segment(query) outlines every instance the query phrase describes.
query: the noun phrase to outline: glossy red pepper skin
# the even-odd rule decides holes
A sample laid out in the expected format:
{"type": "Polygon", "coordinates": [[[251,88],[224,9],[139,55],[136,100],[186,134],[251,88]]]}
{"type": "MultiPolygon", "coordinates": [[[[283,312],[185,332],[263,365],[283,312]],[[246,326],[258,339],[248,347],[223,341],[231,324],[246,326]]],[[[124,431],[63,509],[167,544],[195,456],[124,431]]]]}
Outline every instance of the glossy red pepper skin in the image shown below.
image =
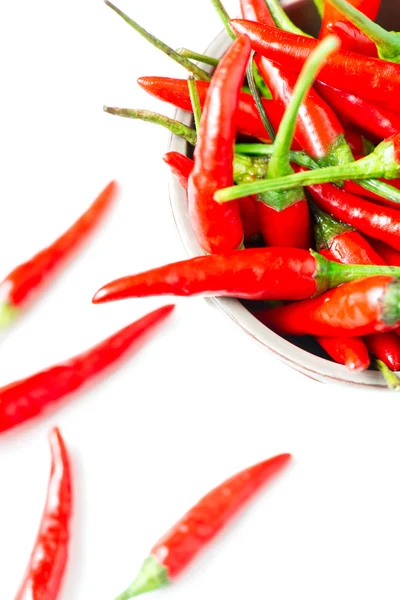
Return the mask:
{"type": "Polygon", "coordinates": [[[392,371],[400,371],[400,339],[395,333],[389,332],[387,333],[383,333],[367,336],[365,339],[369,352],[385,363],[392,371]]]}
{"type": "MultiPolygon", "coordinates": [[[[261,234],[256,202],[253,197],[244,197],[239,200],[239,211],[244,233],[244,242],[251,242],[261,234]]],[[[176,176],[179,182],[186,191],[188,188],[188,182],[189,176],[193,168],[194,164],[193,160],[177,152],[170,152],[164,155],[163,159],[170,168],[172,173],[176,176]]]]}
{"type": "Polygon", "coordinates": [[[257,201],[257,208],[258,220],[265,243],[272,246],[288,246],[305,249],[309,248],[311,244],[311,225],[307,200],[303,198],[280,211],[272,207],[261,201],[257,201]]]}
{"type": "Polygon", "coordinates": [[[138,343],[142,341],[152,328],[168,316],[175,307],[166,306],[152,312],[85,352],[63,363],[21,380],[8,384],[0,389],[0,433],[7,431],[34,418],[52,407],[68,395],[80,388],[90,380],[114,364],[138,343]]]}
{"type": "Polygon", "coordinates": [[[250,42],[247,36],[239,36],[221,60],[214,73],[206,98],[194,155],[194,167],[189,177],[188,192],[188,200],[190,221],[199,243],[206,252],[225,252],[241,247],[244,237],[244,232],[240,217],[238,201],[231,203],[227,206],[217,206],[213,199],[216,189],[233,184],[233,164],[236,129],[234,120],[238,104],[240,92],[251,51],[250,42]]]}
{"type": "MultiPolygon", "coordinates": [[[[176,79],[161,77],[141,77],[137,82],[145,91],[159,99],[169,103],[183,110],[192,112],[192,107],[187,82],[187,80],[176,79]]],[[[239,97],[238,108],[235,117],[235,121],[238,133],[250,137],[256,138],[266,143],[270,143],[271,141],[260,118],[257,108],[251,94],[240,92],[239,97]]],[[[210,85],[208,82],[197,81],[196,84],[202,108],[204,108],[205,99],[210,85]]],[[[269,113],[275,109],[272,102],[268,107],[269,113]]],[[[282,116],[279,112],[276,118],[280,120],[282,116]]],[[[263,104],[267,105],[268,100],[263,99],[263,104]]]]}
{"type": "Polygon", "coordinates": [[[342,50],[354,52],[368,56],[378,58],[378,53],[376,45],[367,36],[351,23],[347,21],[336,21],[328,23],[326,28],[328,33],[336,35],[340,38],[342,45],[342,50]]]}
{"type": "Polygon", "coordinates": [[[371,238],[369,241],[371,245],[375,250],[376,252],[380,254],[388,265],[393,266],[400,266],[400,250],[397,250],[379,240],[371,238]]]}
{"type": "MultiPolygon", "coordinates": [[[[378,14],[382,0],[349,0],[349,3],[371,19],[375,20],[378,14]]],[[[323,37],[329,33],[329,23],[335,22],[343,19],[343,15],[327,1],[324,5],[324,12],[320,34],[320,37],[323,37]]]]}
{"type": "Polygon", "coordinates": [[[54,600],[58,598],[68,558],[68,550],[70,534],[70,524],[72,512],[72,486],[69,459],[64,442],[59,430],[55,428],[51,432],[49,437],[52,460],[50,477],[44,510],[36,540],[24,578],[14,600],[54,600]]]}
{"type": "Polygon", "coordinates": [[[335,218],[348,224],[354,227],[365,235],[382,241],[391,246],[400,250],[400,211],[396,209],[376,204],[359,196],[351,194],[331,184],[320,184],[306,187],[318,206],[326,212],[332,214],[335,218]]]}
{"type": "Polygon", "coordinates": [[[290,454],[282,454],[251,467],[235,475],[215,488],[205,496],[182,517],[155,545],[152,549],[150,555],[145,561],[139,575],[132,585],[116,599],[125,600],[146,592],[154,590],[174,581],[198,554],[245,506],[260,489],[272,479],[287,465],[291,458],[290,454]]]}
{"type": "Polygon", "coordinates": [[[399,282],[392,277],[384,276],[379,276],[361,279],[344,284],[315,298],[259,312],[256,316],[262,322],[281,335],[307,335],[337,337],[359,337],[392,330],[399,326],[400,319],[400,307],[396,302],[392,312],[387,306],[392,303],[393,296],[397,300],[400,286],[399,282]]]}
{"type": "MultiPolygon", "coordinates": [[[[350,52],[342,51],[327,60],[325,65],[318,75],[318,80],[334,87],[340,82],[341,89],[364,98],[398,113],[398,99],[400,92],[400,65],[350,52]]],[[[229,22],[236,35],[245,34],[249,36],[254,50],[265,56],[270,60],[296,72],[300,71],[307,57],[316,46],[318,42],[310,38],[297,35],[253,22],[242,20],[233,20],[229,22]]]]}
{"type": "MultiPolygon", "coordinates": [[[[399,210],[399,204],[392,201],[376,194],[370,190],[368,190],[359,185],[356,181],[345,181],[343,188],[346,192],[367,198],[377,203],[394,209],[399,210]]],[[[400,179],[395,179],[389,180],[381,179],[379,180],[387,183],[393,187],[400,189],[400,179]]]]}
{"type": "Polygon", "coordinates": [[[266,3],[265,0],[240,0],[240,4],[241,14],[243,18],[251,21],[255,21],[272,27],[276,26],[266,3]]]}
{"type": "MultiPolygon", "coordinates": [[[[333,111],[321,97],[312,88],[303,103],[297,119],[294,137],[303,150],[318,162],[327,158],[338,142],[340,136],[344,136],[344,129],[333,111]]],[[[298,75],[274,63],[262,56],[256,55],[256,63],[261,74],[273,96],[273,100],[279,104],[282,115],[283,115],[291,99],[298,75]]]]}
{"type": "Polygon", "coordinates": [[[337,363],[345,366],[352,371],[365,371],[370,365],[370,360],[367,347],[362,339],[358,337],[351,338],[347,337],[342,338],[332,337],[324,337],[320,336],[316,338],[316,340],[332,359],[337,363]]]}
{"type": "Polygon", "coordinates": [[[320,82],[316,82],[315,86],[318,91],[340,117],[344,117],[352,123],[380,139],[385,139],[399,132],[400,130],[400,115],[380,107],[357,96],[332,87],[324,84],[320,82]]]}
{"type": "MultiPolygon", "coordinates": [[[[385,265],[386,263],[359,232],[355,231],[348,231],[334,237],[330,242],[329,249],[330,260],[334,260],[342,264],[381,265],[385,265]]],[[[324,256],[327,257],[325,253],[321,251],[324,256]]]]}
{"type": "Polygon", "coordinates": [[[117,188],[116,182],[111,182],[103,191],[85,213],[63,234],[57,240],[30,259],[13,270],[0,284],[0,302],[19,309],[25,306],[39,290],[73,253],[76,252],[98,225],[116,196],[117,188]]]}

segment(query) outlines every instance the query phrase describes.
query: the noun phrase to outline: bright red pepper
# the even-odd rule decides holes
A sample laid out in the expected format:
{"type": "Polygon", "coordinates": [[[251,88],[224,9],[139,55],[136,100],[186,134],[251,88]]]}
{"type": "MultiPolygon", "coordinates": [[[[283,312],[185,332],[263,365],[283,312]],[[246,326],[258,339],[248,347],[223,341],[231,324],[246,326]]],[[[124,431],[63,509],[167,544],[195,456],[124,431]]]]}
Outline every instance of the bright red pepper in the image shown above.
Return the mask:
{"type": "Polygon", "coordinates": [[[393,271],[394,267],[376,266],[342,265],[335,262],[330,262],[314,252],[301,249],[280,247],[278,248],[254,248],[217,255],[201,256],[160,267],[143,273],[118,279],[102,287],[93,298],[93,303],[101,303],[129,298],[162,295],[190,296],[194,295],[213,296],[229,296],[253,300],[291,300],[308,298],[329,288],[354,279],[374,275],[397,275],[400,271],[393,271]]]}
{"type": "Polygon", "coordinates": [[[375,250],[376,252],[380,254],[388,265],[393,266],[400,266],[400,250],[395,249],[383,242],[379,240],[371,238],[369,241],[371,245],[375,250]]]}
{"type": "Polygon", "coordinates": [[[56,366],[52,367],[33,375],[0,388],[0,432],[5,432],[39,415],[52,407],[63,398],[80,388],[97,375],[104,371],[133,348],[135,343],[141,341],[150,330],[169,315],[174,307],[166,306],[152,312],[85,352],[56,366]]]}
{"type": "Polygon", "coordinates": [[[389,332],[387,333],[383,333],[367,336],[365,339],[369,352],[380,360],[393,371],[400,371],[400,339],[395,333],[389,332]]]}
{"type": "MultiPolygon", "coordinates": [[[[239,210],[244,232],[244,238],[245,242],[252,242],[261,234],[256,202],[253,197],[244,197],[239,200],[239,210]]],[[[170,168],[172,172],[177,178],[179,182],[186,191],[188,188],[188,179],[194,165],[193,160],[177,152],[169,152],[163,156],[163,159],[170,168]]]]}
{"type": "Polygon", "coordinates": [[[280,472],[287,464],[292,456],[288,454],[282,454],[251,467],[235,475],[221,484],[206,495],[177,522],[156,544],[152,549],[149,556],[144,562],[140,574],[131,586],[115,600],[126,600],[140,594],[160,588],[172,582],[188,565],[203,548],[210,542],[262,487],[280,472]]]}
{"type": "Polygon", "coordinates": [[[226,207],[217,206],[213,199],[214,192],[226,183],[233,184],[233,170],[234,146],[236,130],[234,120],[239,100],[239,96],[251,50],[249,39],[245,36],[239,36],[221,60],[215,71],[208,92],[202,115],[194,157],[196,162],[189,178],[188,193],[189,214],[191,223],[200,245],[208,252],[220,252],[232,250],[241,246],[243,242],[244,234],[239,212],[239,203],[226,207]]]}
{"type": "Polygon", "coordinates": [[[346,117],[350,122],[380,139],[386,139],[400,131],[400,115],[380,107],[357,96],[319,82],[314,86],[340,117],[346,117]]]}
{"type": "Polygon", "coordinates": [[[116,196],[117,186],[116,182],[111,182],[103,191],[85,213],[63,234],[49,246],[41,251],[29,260],[15,268],[0,284],[0,326],[9,324],[32,299],[39,291],[41,287],[49,280],[68,258],[75,253],[98,225],[116,196]]]}
{"type": "MultiPolygon", "coordinates": [[[[389,199],[383,197],[377,194],[372,191],[362,187],[355,181],[350,181],[348,180],[344,182],[343,189],[348,192],[352,194],[358,195],[369,199],[382,205],[397,209],[400,208],[399,204],[389,199]]],[[[391,180],[379,179],[381,181],[390,185],[390,186],[400,190],[400,179],[391,180]]]]}
{"type": "MultiPolygon", "coordinates": [[[[340,81],[340,88],[347,92],[355,94],[398,113],[398,99],[400,91],[400,65],[350,52],[343,51],[328,59],[317,79],[336,88],[340,81]]],[[[270,60],[296,72],[300,71],[307,57],[316,46],[318,42],[310,38],[297,35],[253,22],[242,20],[233,20],[229,23],[237,35],[245,34],[249,36],[254,50],[264,55],[270,60]]]]}
{"type": "Polygon", "coordinates": [[[377,58],[378,54],[376,46],[372,41],[355,26],[351,23],[346,21],[335,21],[327,24],[326,29],[330,34],[336,35],[341,39],[342,45],[342,50],[354,52],[368,56],[377,58]]]}
{"type": "Polygon", "coordinates": [[[240,5],[242,17],[251,21],[255,21],[275,28],[275,23],[272,17],[265,0],[240,0],[240,5]]]}
{"type": "Polygon", "coordinates": [[[385,276],[365,278],[350,282],[328,291],[318,297],[259,312],[256,315],[259,320],[281,335],[305,335],[343,337],[358,337],[392,330],[398,327],[400,323],[400,304],[398,300],[400,293],[400,283],[396,278],[385,276]]]}
{"type": "MultiPolygon", "coordinates": [[[[322,25],[320,33],[320,37],[325,36],[329,30],[329,23],[340,21],[343,17],[342,13],[338,10],[327,0],[324,5],[324,9],[322,25]]],[[[371,19],[375,20],[378,14],[382,0],[350,0],[351,4],[371,19]]]]}
{"type": "Polygon", "coordinates": [[[70,534],[70,523],[72,511],[72,484],[68,454],[60,431],[56,428],[51,431],[49,438],[52,458],[50,478],[44,510],[36,540],[23,581],[14,600],[54,600],[58,598],[68,558],[68,550],[70,534]]]}
{"type": "Polygon", "coordinates": [[[344,365],[350,370],[355,371],[365,371],[370,365],[370,360],[367,347],[362,339],[358,337],[351,338],[347,337],[325,337],[319,336],[316,339],[319,344],[336,363],[344,365]]]}

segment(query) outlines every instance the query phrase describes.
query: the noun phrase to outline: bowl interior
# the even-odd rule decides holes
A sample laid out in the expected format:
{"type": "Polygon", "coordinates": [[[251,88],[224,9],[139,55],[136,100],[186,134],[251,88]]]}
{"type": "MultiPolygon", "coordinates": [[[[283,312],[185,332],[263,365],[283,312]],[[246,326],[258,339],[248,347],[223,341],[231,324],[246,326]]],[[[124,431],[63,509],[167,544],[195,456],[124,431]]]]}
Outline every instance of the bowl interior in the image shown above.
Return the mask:
{"type": "MultiPolygon", "coordinates": [[[[345,367],[333,362],[312,337],[286,339],[276,334],[263,325],[249,312],[244,303],[234,299],[214,298],[210,301],[215,303],[248,334],[258,341],[270,352],[274,354],[291,367],[320,382],[326,382],[331,381],[359,386],[374,387],[386,389],[386,385],[379,373],[373,370],[360,373],[352,373],[345,367]]],[[[172,176],[169,185],[171,207],[178,232],[187,254],[191,257],[197,256],[203,253],[202,249],[196,239],[192,230],[188,215],[186,193],[172,176]]],[[[318,31],[318,18],[312,0],[289,0],[285,3],[290,6],[288,11],[299,26],[302,26],[309,31],[318,31]]],[[[205,53],[218,58],[222,56],[230,44],[230,37],[223,31],[208,47],[205,53]]],[[[192,149],[183,139],[171,135],[170,150],[180,152],[191,156],[192,149]]],[[[189,125],[193,124],[192,114],[177,109],[175,118],[189,125]]]]}

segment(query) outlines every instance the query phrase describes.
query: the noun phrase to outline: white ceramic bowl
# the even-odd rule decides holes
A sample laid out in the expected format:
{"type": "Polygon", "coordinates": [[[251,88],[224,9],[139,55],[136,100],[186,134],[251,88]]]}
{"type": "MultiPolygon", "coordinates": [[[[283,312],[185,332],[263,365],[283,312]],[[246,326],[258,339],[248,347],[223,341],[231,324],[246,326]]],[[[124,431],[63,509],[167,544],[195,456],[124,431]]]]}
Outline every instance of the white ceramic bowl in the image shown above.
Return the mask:
{"type": "MultiPolygon", "coordinates": [[[[276,334],[258,321],[238,300],[223,298],[213,298],[213,302],[247,333],[260,343],[265,349],[276,356],[291,367],[315,380],[326,383],[332,382],[386,389],[387,387],[380,373],[373,371],[354,373],[324,357],[324,353],[316,344],[309,347],[309,341],[297,340],[293,343],[276,334]]],[[[170,200],[173,214],[178,232],[188,256],[193,257],[204,254],[194,235],[188,216],[186,194],[175,178],[171,176],[169,187],[170,200]]],[[[230,40],[226,33],[222,32],[211,44],[204,53],[215,57],[220,58],[229,46],[230,40]]],[[[169,147],[169,151],[177,151],[187,155],[189,149],[187,143],[176,136],[172,136],[169,147]]],[[[188,125],[192,125],[192,115],[182,110],[177,110],[175,118],[188,125]]]]}

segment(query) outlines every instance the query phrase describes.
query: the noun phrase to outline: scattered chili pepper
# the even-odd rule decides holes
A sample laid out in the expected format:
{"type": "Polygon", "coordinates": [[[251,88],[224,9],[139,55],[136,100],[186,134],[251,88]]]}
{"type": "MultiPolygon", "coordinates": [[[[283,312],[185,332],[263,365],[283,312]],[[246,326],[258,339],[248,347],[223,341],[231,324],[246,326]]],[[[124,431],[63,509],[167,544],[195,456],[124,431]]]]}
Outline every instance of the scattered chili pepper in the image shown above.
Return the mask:
{"type": "Polygon", "coordinates": [[[347,281],[379,274],[396,276],[400,275],[400,271],[393,267],[378,266],[343,265],[329,261],[312,251],[290,248],[278,248],[256,248],[198,257],[163,266],[143,273],[118,279],[102,287],[93,298],[93,303],[101,303],[129,298],[162,295],[190,296],[194,295],[213,296],[229,296],[252,300],[291,300],[308,298],[347,281]]]}
{"type": "MultiPolygon", "coordinates": [[[[307,201],[302,188],[300,187],[288,192],[277,192],[258,195],[260,222],[261,228],[266,245],[279,246],[291,246],[299,248],[308,248],[310,244],[311,230],[307,201]]],[[[331,36],[324,39],[310,55],[293,89],[276,137],[267,172],[267,178],[272,179],[295,173],[290,164],[290,148],[292,143],[297,115],[305,113],[303,100],[312,86],[315,76],[328,56],[336,52],[339,47],[339,40],[331,36]]],[[[274,94],[276,86],[267,80],[267,84],[274,94]]]]}
{"type": "MultiPolygon", "coordinates": [[[[400,175],[400,134],[397,134],[380,143],[372,153],[354,162],[305,172],[301,172],[272,180],[261,181],[232,187],[216,192],[214,196],[216,201],[222,203],[239,198],[245,195],[292,189],[301,186],[308,186],[321,183],[332,182],[339,182],[347,179],[358,180],[376,178],[397,179],[400,175]]],[[[398,196],[398,203],[400,203],[400,191],[393,188],[393,198],[398,196]]]]}
{"type": "MultiPolygon", "coordinates": [[[[244,197],[239,200],[239,210],[240,216],[243,226],[245,243],[252,243],[260,234],[260,226],[258,216],[256,203],[253,197],[244,197]]],[[[177,178],[179,182],[186,191],[188,188],[188,179],[194,165],[194,161],[184,155],[177,152],[170,152],[164,155],[163,159],[170,168],[172,172],[177,178]]],[[[244,179],[251,180],[255,171],[251,168],[254,163],[249,167],[247,161],[243,174],[240,174],[239,166],[242,162],[244,157],[239,157],[237,154],[234,164],[234,174],[235,182],[240,177],[243,182],[244,179]]]]}
{"type": "Polygon", "coordinates": [[[317,81],[315,86],[317,90],[335,111],[339,116],[344,117],[356,125],[380,139],[385,139],[399,132],[400,130],[400,115],[380,107],[357,96],[327,85],[317,81]]]}
{"type": "Polygon", "coordinates": [[[379,240],[370,238],[369,241],[371,245],[378,254],[385,260],[386,264],[393,266],[400,266],[400,250],[395,249],[383,242],[379,240]]]}
{"type": "Polygon", "coordinates": [[[347,337],[326,337],[318,336],[316,339],[319,344],[336,363],[344,365],[351,371],[365,371],[370,365],[370,360],[367,348],[362,338],[356,337],[351,338],[347,337]]]}
{"type": "Polygon", "coordinates": [[[376,58],[378,57],[376,45],[356,27],[352,23],[345,21],[335,21],[327,24],[326,29],[330,34],[336,35],[341,39],[342,45],[342,50],[354,52],[376,58]]]}
{"type": "Polygon", "coordinates": [[[54,428],[50,433],[49,437],[52,461],[50,477],[44,510],[36,540],[23,581],[14,600],[40,599],[45,600],[56,600],[60,590],[68,558],[68,550],[70,534],[70,523],[72,511],[72,488],[70,468],[68,454],[62,437],[58,429],[54,428]]]}
{"type": "Polygon", "coordinates": [[[358,337],[392,330],[399,326],[400,322],[400,283],[396,278],[385,276],[364,278],[344,284],[317,297],[264,311],[260,311],[256,315],[259,320],[279,334],[284,335],[305,335],[343,337],[358,337]]]}
{"type": "MultiPolygon", "coordinates": [[[[393,111],[398,112],[398,99],[400,91],[400,66],[396,64],[350,52],[343,51],[330,58],[318,76],[318,80],[336,88],[340,81],[340,87],[345,91],[358,95],[379,105],[384,106],[393,111]]],[[[249,36],[254,50],[267,58],[296,72],[300,71],[309,53],[314,49],[318,42],[314,40],[253,22],[242,20],[232,20],[231,25],[236,34],[245,34],[249,36]]]]}
{"type": "Polygon", "coordinates": [[[217,207],[213,199],[214,192],[225,182],[233,183],[233,167],[235,132],[234,118],[237,108],[241,86],[251,51],[249,39],[245,36],[239,36],[226,53],[216,69],[208,91],[201,121],[201,125],[195,152],[195,163],[189,179],[188,196],[190,220],[198,241],[207,252],[228,251],[241,246],[243,242],[243,227],[240,219],[238,202],[229,207],[217,207]],[[217,122],[219,127],[214,127],[217,122]]]}
{"type": "Polygon", "coordinates": [[[85,352],[63,363],[33,375],[0,388],[0,432],[5,432],[39,415],[53,406],[62,399],[79,388],[112,365],[132,348],[136,342],[142,341],[145,335],[156,325],[168,316],[174,308],[173,305],[160,308],[147,315],[85,352]]]}
{"type": "MultiPolygon", "coordinates": [[[[337,10],[332,2],[326,1],[324,5],[323,17],[320,37],[326,35],[330,23],[339,21],[342,17],[341,11],[337,10]]],[[[381,0],[351,0],[351,5],[357,8],[370,18],[374,20],[377,16],[381,5],[381,0]]]]}
{"type": "Polygon", "coordinates": [[[344,0],[330,0],[330,4],[336,8],[345,18],[358,28],[368,38],[375,43],[378,53],[378,55],[381,59],[398,63],[400,62],[400,35],[396,32],[389,32],[376,23],[354,6],[344,0]]]}
{"type": "Polygon", "coordinates": [[[0,328],[9,324],[15,319],[38,292],[41,287],[50,280],[50,279],[66,260],[70,258],[79,248],[98,225],[116,196],[117,186],[116,182],[111,182],[87,210],[71,227],[49,246],[41,251],[29,260],[15,268],[0,284],[0,328]]]}
{"type": "Polygon", "coordinates": [[[131,586],[124,592],[115,600],[127,600],[138,595],[160,588],[174,581],[195,557],[227,524],[250,500],[259,489],[279,473],[291,459],[291,454],[282,454],[246,469],[227,480],[214,489],[205,496],[192,508],[157,542],[146,559],[138,576],[131,586]]]}

